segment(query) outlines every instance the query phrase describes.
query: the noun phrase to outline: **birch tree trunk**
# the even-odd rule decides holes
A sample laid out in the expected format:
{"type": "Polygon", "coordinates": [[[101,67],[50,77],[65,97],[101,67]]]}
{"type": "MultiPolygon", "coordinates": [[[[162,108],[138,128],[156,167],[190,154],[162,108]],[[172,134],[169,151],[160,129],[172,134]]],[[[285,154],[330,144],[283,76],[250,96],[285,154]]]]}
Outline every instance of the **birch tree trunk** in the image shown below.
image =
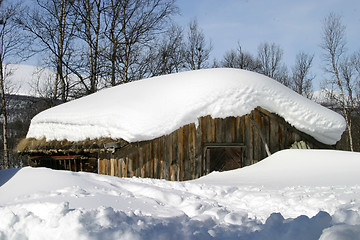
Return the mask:
{"type": "Polygon", "coordinates": [[[96,7],[96,20],[95,25],[92,21],[92,16],[91,9],[90,0],[86,0],[85,3],[86,12],[85,27],[85,32],[87,37],[88,51],[89,62],[90,72],[90,83],[89,94],[93,93],[97,91],[98,66],[97,62],[99,54],[99,46],[98,48],[99,40],[100,29],[101,5],[101,0],[97,0],[95,3],[96,7]]]}
{"type": "Polygon", "coordinates": [[[351,89],[348,88],[346,93],[345,91],[339,69],[340,63],[345,50],[346,41],[345,40],[345,27],[346,26],[342,25],[341,18],[333,13],[324,19],[324,21],[321,47],[326,51],[325,59],[330,66],[327,66],[327,70],[335,79],[336,84],[340,92],[340,99],[339,99],[347,126],[349,145],[351,151],[354,151],[353,143],[352,122],[351,109],[353,109],[353,104],[351,92],[351,89]],[[345,98],[350,98],[349,103],[345,98]]]}
{"type": "Polygon", "coordinates": [[[5,92],[4,81],[3,62],[1,55],[0,57],[0,83],[1,111],[2,118],[3,124],[2,122],[3,136],[3,149],[4,165],[5,169],[11,168],[10,167],[9,157],[8,144],[8,139],[7,128],[8,130],[7,121],[7,113],[6,109],[5,92]]]}

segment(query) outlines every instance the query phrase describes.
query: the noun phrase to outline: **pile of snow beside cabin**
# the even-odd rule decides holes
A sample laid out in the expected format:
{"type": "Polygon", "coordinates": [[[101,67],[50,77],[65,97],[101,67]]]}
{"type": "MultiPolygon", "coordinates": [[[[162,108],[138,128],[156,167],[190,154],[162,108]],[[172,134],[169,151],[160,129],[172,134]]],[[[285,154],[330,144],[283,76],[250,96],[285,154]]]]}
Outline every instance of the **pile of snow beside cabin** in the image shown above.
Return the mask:
{"type": "Polygon", "coordinates": [[[102,175],[51,170],[44,168],[31,168],[0,170],[0,239],[163,239],[308,239],[336,239],[349,240],[360,239],[360,153],[355,153],[326,150],[283,150],[252,166],[226,172],[214,172],[200,179],[184,182],[173,182],[162,180],[134,178],[120,178],[102,175]]]}
{"type": "Polygon", "coordinates": [[[214,118],[221,118],[246,115],[259,106],[271,112],[277,113],[293,126],[326,144],[335,144],[340,138],[346,126],[345,121],[340,115],[303,97],[272,79],[258,73],[237,69],[206,69],[167,75],[137,81],[103,90],[96,93],[55,107],[40,113],[32,119],[27,136],[39,139],[44,137],[48,140],[62,140],[79,141],[87,139],[105,138],[122,139],[132,142],[153,139],[168,134],[189,123],[197,123],[199,117],[210,115],[214,118]]]}

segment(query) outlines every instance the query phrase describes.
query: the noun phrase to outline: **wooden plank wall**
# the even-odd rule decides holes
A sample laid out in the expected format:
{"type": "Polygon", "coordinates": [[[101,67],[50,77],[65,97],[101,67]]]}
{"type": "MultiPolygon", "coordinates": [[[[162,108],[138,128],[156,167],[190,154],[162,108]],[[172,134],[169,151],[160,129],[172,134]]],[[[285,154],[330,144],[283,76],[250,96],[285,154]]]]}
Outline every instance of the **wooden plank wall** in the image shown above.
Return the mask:
{"type": "MultiPolygon", "coordinates": [[[[182,127],[170,134],[150,141],[133,143],[129,149],[120,149],[113,153],[100,153],[98,164],[99,173],[123,177],[129,177],[136,176],[180,181],[198,178],[208,173],[210,164],[206,162],[204,154],[204,145],[207,143],[242,143],[246,146],[245,157],[242,162],[242,166],[251,165],[267,157],[267,154],[258,128],[253,125],[255,120],[265,138],[264,140],[268,145],[271,153],[289,148],[293,142],[306,138],[307,142],[315,141],[311,137],[298,131],[287,123],[281,118],[260,108],[257,108],[249,114],[241,117],[230,117],[223,119],[214,119],[209,116],[199,118],[198,126],[192,123],[182,127]]],[[[314,144],[310,144],[312,147],[316,146],[316,140],[314,144]]]]}

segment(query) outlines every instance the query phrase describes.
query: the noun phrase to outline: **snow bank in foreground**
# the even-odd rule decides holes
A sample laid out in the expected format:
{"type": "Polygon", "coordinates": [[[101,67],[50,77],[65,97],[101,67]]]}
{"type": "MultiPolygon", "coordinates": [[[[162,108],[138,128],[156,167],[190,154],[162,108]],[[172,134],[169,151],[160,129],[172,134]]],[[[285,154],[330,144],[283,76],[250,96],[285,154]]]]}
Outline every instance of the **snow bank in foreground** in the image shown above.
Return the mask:
{"type": "Polygon", "coordinates": [[[167,218],[158,218],[131,212],[127,213],[117,211],[110,207],[101,207],[92,210],[76,209],[70,209],[67,203],[53,206],[39,204],[31,206],[48,212],[50,207],[51,212],[45,217],[19,206],[0,208],[2,217],[0,229],[0,237],[11,239],[28,239],[32,240],[51,239],[85,240],[90,239],[108,240],[119,239],[137,240],[146,239],[180,239],[219,239],[262,240],[266,239],[289,240],[299,240],[303,239],[312,240],[322,239],[331,240],[359,240],[359,225],[342,224],[334,226],[331,216],[325,212],[320,212],[315,216],[311,218],[304,216],[300,216],[294,219],[284,219],[280,213],[274,213],[263,223],[247,219],[246,215],[240,216],[242,225],[229,223],[218,226],[215,219],[208,218],[203,221],[192,219],[184,215],[167,218]]]}
{"type": "Polygon", "coordinates": [[[249,113],[255,108],[260,106],[269,111],[277,113],[298,129],[327,144],[336,144],[345,128],[345,121],[341,116],[299,95],[277,82],[265,76],[252,72],[236,69],[208,69],[168,75],[134,82],[103,90],[92,95],[81,98],[45,111],[34,117],[31,123],[27,137],[41,138],[45,136],[47,140],[59,140],[66,139],[76,141],[92,138],[110,137],[115,139],[121,138],[131,142],[152,139],[170,133],[182,126],[191,123],[196,123],[198,118],[209,114],[214,118],[224,118],[230,116],[241,116],[249,113]]]}
{"type": "Polygon", "coordinates": [[[162,180],[133,178],[119,178],[87,173],[77,173],[39,168],[29,168],[5,170],[0,171],[0,239],[171,239],[242,239],[246,240],[275,239],[330,239],[355,240],[360,238],[360,162],[359,153],[352,153],[332,151],[298,150],[281,151],[253,166],[230,172],[216,173],[217,179],[214,185],[214,174],[196,181],[180,182],[171,182],[162,180]],[[280,170],[269,176],[272,184],[264,184],[265,179],[258,179],[267,171],[275,171],[278,167],[280,170]],[[303,185],[300,175],[305,179],[310,178],[309,184],[303,185]],[[232,181],[235,176],[240,182],[232,181]],[[313,177],[316,172],[318,177],[313,177]]]}

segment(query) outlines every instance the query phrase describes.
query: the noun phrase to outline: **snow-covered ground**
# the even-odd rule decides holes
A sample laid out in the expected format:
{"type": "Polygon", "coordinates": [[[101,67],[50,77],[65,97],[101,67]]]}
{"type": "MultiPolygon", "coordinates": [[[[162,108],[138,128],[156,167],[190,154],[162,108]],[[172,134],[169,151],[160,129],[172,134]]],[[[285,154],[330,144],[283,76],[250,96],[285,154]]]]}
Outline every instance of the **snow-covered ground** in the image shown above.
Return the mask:
{"type": "Polygon", "coordinates": [[[319,239],[352,239],[360,239],[360,154],[326,150],[284,150],[276,153],[255,165],[222,173],[215,172],[200,179],[184,182],[171,182],[162,180],[133,178],[122,178],[86,173],[78,173],[63,171],[56,171],[44,168],[29,168],[4,170],[0,171],[0,239],[167,239],[319,239]]]}

